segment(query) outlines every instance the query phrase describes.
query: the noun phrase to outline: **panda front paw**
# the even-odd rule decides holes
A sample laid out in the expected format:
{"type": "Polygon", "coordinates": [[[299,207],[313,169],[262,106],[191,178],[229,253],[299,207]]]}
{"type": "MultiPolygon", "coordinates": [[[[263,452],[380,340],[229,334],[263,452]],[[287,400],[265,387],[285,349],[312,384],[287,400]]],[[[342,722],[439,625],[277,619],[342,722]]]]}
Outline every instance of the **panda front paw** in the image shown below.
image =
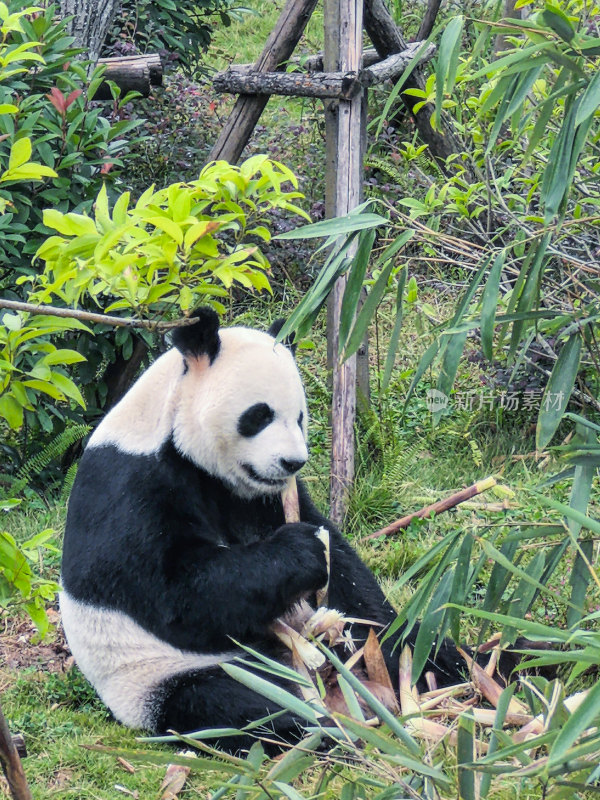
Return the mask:
{"type": "Polygon", "coordinates": [[[286,524],[277,529],[274,535],[274,539],[289,555],[289,566],[291,570],[291,575],[289,587],[294,595],[314,592],[323,587],[327,583],[328,577],[327,563],[324,543],[319,537],[320,527],[307,523],[299,522],[286,524]]]}

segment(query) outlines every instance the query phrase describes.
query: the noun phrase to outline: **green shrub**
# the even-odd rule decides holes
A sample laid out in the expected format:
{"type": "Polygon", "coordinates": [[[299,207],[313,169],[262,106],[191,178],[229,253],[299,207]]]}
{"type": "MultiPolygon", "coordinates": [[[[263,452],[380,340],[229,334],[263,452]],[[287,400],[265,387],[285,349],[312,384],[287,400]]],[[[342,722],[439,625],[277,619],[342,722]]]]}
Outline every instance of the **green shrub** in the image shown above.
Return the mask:
{"type": "MultiPolygon", "coordinates": [[[[76,61],[77,51],[72,46],[72,38],[65,34],[65,23],[56,18],[56,5],[43,9],[27,5],[21,0],[12,0],[6,9],[5,17],[19,21],[10,28],[0,47],[0,104],[12,104],[15,108],[14,114],[0,114],[0,169],[6,169],[11,149],[16,142],[27,137],[32,143],[31,159],[54,171],[57,175],[41,183],[33,184],[30,177],[23,176],[4,183],[0,190],[0,198],[5,212],[0,219],[0,287],[5,294],[19,294],[14,281],[19,274],[31,273],[31,257],[47,234],[42,218],[44,208],[50,207],[63,211],[88,211],[102,184],[119,187],[122,159],[129,147],[124,137],[139,123],[122,118],[122,103],[117,103],[111,118],[107,115],[107,106],[92,103],[93,88],[89,90],[86,64],[76,61]]],[[[96,73],[91,80],[91,86],[97,85],[99,78],[96,73]]]]}
{"type": "Polygon", "coordinates": [[[120,12],[115,19],[110,32],[107,48],[109,53],[159,52],[165,61],[172,60],[188,75],[192,76],[197,73],[205,52],[212,38],[212,18],[217,17],[227,27],[230,23],[230,14],[235,13],[235,0],[157,0],[123,0],[120,12]]]}

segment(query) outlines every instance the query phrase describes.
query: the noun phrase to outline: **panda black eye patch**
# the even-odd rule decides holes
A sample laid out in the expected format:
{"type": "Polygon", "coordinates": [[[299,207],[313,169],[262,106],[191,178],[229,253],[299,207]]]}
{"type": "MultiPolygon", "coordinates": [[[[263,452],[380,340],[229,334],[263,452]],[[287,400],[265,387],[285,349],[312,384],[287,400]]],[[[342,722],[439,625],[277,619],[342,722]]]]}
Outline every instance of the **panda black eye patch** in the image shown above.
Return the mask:
{"type": "Polygon", "coordinates": [[[274,418],[274,412],[268,404],[264,403],[257,403],[246,410],[238,420],[237,429],[240,435],[248,438],[256,435],[270,424],[274,418]]]}

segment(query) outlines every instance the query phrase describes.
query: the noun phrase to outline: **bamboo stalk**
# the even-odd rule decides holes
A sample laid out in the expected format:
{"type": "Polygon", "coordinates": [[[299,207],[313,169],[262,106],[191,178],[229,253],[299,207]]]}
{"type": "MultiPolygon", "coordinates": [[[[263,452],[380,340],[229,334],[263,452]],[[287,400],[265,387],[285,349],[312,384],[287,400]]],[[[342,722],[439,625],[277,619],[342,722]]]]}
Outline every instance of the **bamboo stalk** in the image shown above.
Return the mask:
{"type": "Polygon", "coordinates": [[[495,486],[497,482],[494,477],[488,477],[476,483],[469,487],[451,495],[448,497],[433,504],[429,505],[414,513],[408,515],[373,533],[362,538],[361,541],[368,541],[383,536],[387,536],[397,532],[408,527],[412,520],[427,517],[432,514],[436,515],[448,510],[473,497],[495,486]]]}

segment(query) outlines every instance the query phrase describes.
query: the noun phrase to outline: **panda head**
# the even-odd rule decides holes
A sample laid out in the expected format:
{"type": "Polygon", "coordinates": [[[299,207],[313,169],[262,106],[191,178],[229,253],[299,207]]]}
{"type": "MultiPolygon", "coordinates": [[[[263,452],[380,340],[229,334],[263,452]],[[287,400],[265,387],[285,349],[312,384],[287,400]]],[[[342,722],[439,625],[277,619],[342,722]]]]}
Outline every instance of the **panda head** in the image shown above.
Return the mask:
{"type": "Polygon", "coordinates": [[[281,492],[291,476],[303,466],[308,456],[306,441],[306,403],[302,383],[292,352],[286,345],[275,342],[276,325],[267,333],[240,327],[219,329],[218,317],[212,310],[203,308],[197,311],[198,323],[175,329],[172,340],[182,359],[173,420],[173,439],[178,450],[205,471],[227,483],[238,496],[250,497],[281,492]]]}

